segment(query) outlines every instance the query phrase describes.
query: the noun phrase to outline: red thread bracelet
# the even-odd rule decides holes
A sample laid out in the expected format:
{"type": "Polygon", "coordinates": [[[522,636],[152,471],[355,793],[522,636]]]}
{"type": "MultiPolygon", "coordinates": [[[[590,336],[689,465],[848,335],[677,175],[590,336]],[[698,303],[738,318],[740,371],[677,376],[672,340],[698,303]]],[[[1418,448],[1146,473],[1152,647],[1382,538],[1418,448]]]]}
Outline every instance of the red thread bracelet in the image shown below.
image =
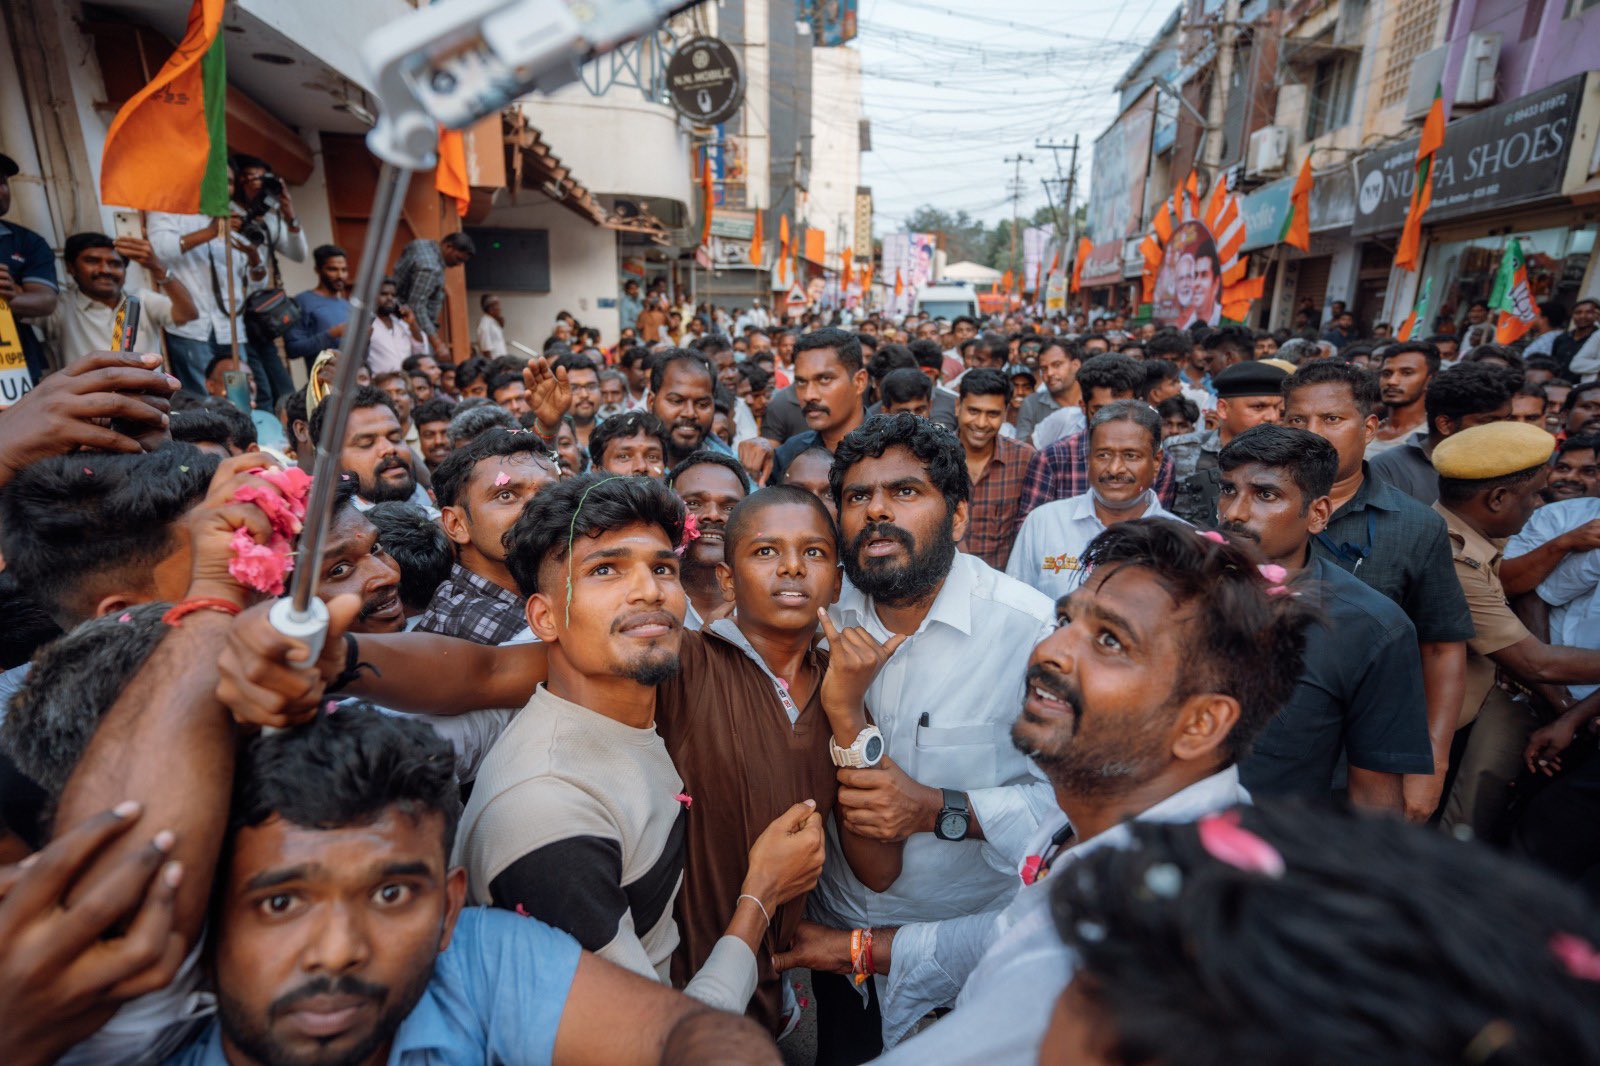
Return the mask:
{"type": "Polygon", "coordinates": [[[218,597],[195,597],[175,603],[162,617],[162,622],[169,626],[177,626],[184,617],[201,610],[214,610],[234,617],[241,613],[242,608],[231,601],[218,597]]]}

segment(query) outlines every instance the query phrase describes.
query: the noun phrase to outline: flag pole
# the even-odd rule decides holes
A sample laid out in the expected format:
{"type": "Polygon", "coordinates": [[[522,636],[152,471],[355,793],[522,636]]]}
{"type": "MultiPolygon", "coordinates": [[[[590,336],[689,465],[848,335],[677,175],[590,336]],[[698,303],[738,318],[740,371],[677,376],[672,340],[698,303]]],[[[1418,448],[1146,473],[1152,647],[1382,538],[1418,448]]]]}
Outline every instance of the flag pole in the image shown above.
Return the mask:
{"type": "Polygon", "coordinates": [[[320,560],[332,518],[332,506],[339,475],[340,440],[352,408],[358,372],[366,357],[378,289],[384,274],[384,264],[398,226],[410,170],[385,161],[376,186],[371,221],[367,231],[352,303],[352,314],[342,343],[330,395],[323,402],[330,407],[324,426],[324,441],[317,442],[313,479],[289,597],[275,602],[271,617],[275,628],[304,641],[317,640],[308,657],[313,661],[318,657],[328,618],[326,608],[316,596],[320,560]]]}
{"type": "Polygon", "coordinates": [[[233,242],[230,217],[218,219],[225,250],[225,268],[227,276],[227,298],[230,315],[230,333],[232,357],[238,368],[243,369],[247,366],[241,356],[238,337],[242,316],[235,300],[235,277],[232,267],[233,242]]]}

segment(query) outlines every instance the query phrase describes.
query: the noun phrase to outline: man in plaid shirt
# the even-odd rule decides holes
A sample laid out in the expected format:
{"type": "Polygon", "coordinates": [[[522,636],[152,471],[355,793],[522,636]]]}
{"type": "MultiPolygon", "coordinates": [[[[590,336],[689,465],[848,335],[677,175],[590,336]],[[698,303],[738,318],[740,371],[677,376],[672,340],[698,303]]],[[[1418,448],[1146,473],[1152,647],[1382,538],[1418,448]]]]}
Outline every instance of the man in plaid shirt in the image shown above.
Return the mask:
{"type": "Polygon", "coordinates": [[[999,435],[1011,394],[1011,382],[1003,371],[976,367],[963,376],[956,405],[957,435],[961,442],[972,483],[967,532],[957,545],[961,551],[978,556],[996,570],[1004,570],[1022,520],[1019,508],[1025,474],[1036,451],[1028,445],[999,435]]]}
{"type": "Polygon", "coordinates": [[[417,326],[430,342],[434,353],[441,361],[450,361],[450,349],[439,333],[439,322],[443,306],[445,270],[464,265],[476,253],[472,239],[462,232],[449,233],[440,241],[417,239],[406,245],[393,273],[401,306],[410,308],[414,313],[417,326]]]}
{"type": "Polygon", "coordinates": [[[558,479],[558,471],[536,434],[493,429],[449,455],[432,475],[444,531],[456,547],[457,557],[448,579],[440,585],[426,611],[419,617],[415,629],[492,645],[504,642],[525,627],[524,600],[507,568],[502,539],[531,497],[558,479]]]}
{"type": "MultiPolygon", "coordinates": [[[[1086,433],[1081,431],[1053,444],[1036,454],[1028,465],[1018,512],[1019,522],[1041,504],[1081,495],[1089,491],[1086,433]]],[[[1091,421],[1099,409],[1114,401],[1136,399],[1144,380],[1143,368],[1138,360],[1119,354],[1104,354],[1085,360],[1077,377],[1082,390],[1085,421],[1091,421]]],[[[1173,462],[1164,452],[1153,486],[1163,507],[1171,508],[1176,490],[1173,462]]]]}

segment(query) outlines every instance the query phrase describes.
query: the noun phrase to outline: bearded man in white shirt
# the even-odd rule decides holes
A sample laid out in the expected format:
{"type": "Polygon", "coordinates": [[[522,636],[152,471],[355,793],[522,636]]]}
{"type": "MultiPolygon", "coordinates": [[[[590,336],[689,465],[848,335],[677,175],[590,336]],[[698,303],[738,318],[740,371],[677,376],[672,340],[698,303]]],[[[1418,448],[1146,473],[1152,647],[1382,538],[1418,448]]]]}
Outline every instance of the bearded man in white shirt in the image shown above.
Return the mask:
{"type": "MultiPolygon", "coordinates": [[[[1054,1001],[1072,978],[1074,959],[1053,929],[1047,880],[1051,873],[1102,847],[1127,846],[1129,821],[1185,822],[1248,800],[1234,763],[1293,690],[1301,668],[1310,609],[1257,568],[1258,556],[1215,533],[1200,533],[1174,521],[1144,519],[1112,526],[1088,548],[1091,576],[1058,605],[1058,627],[1034,648],[1025,673],[1026,698],[1010,732],[1012,742],[1048,775],[1055,802],[1018,863],[1008,901],[991,910],[941,921],[873,929],[871,959],[882,996],[886,1063],[992,1064],[1036,1061],[1054,1001]],[[898,1043],[931,1010],[954,1006],[953,1012],[912,1039],[898,1043]]],[[[815,974],[852,972],[851,931],[805,923],[790,950],[774,960],[780,968],[809,966],[815,974]]]]}
{"type": "MultiPolygon", "coordinates": [[[[897,633],[906,637],[867,689],[865,702],[883,736],[886,755],[876,769],[841,769],[836,821],[869,840],[904,841],[902,873],[886,893],[871,892],[853,876],[839,846],[836,826],[830,828],[829,859],[808,907],[814,919],[842,928],[938,921],[996,907],[1014,891],[1016,867],[1041,820],[1056,809],[1044,775],[1006,741],[1030,649],[1051,629],[1051,600],[955,548],[969,522],[970,482],[963,449],[954,434],[907,412],[870,418],[840,441],[830,473],[830,488],[838,507],[843,561],[848,582],[830,613],[838,628],[861,626],[882,645],[897,633]]],[[[860,1061],[877,1053],[881,1040],[874,993],[831,974],[817,974],[813,985],[819,1005],[818,1062],[860,1061]]]]}

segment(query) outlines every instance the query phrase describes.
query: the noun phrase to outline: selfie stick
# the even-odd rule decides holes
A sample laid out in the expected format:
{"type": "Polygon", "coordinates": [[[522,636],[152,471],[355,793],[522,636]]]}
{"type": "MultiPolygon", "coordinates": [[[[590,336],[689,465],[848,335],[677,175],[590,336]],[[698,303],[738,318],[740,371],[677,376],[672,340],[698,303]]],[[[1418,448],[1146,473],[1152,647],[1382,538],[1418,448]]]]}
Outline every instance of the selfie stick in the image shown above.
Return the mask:
{"type": "Polygon", "coordinates": [[[378,291],[412,172],[435,166],[438,128],[462,129],[531,92],[549,92],[578,78],[580,65],[655,27],[668,15],[693,5],[682,0],[453,0],[421,8],[373,32],[362,49],[379,105],[379,121],[366,137],[368,149],[383,162],[351,302],[353,314],[343,337],[324,424],[289,597],[275,602],[268,617],[278,631],[307,645],[309,663],[321,655],[330,617],[316,591],[338,477],[340,446],[351,410],[358,371],[365,359],[378,291]]]}

